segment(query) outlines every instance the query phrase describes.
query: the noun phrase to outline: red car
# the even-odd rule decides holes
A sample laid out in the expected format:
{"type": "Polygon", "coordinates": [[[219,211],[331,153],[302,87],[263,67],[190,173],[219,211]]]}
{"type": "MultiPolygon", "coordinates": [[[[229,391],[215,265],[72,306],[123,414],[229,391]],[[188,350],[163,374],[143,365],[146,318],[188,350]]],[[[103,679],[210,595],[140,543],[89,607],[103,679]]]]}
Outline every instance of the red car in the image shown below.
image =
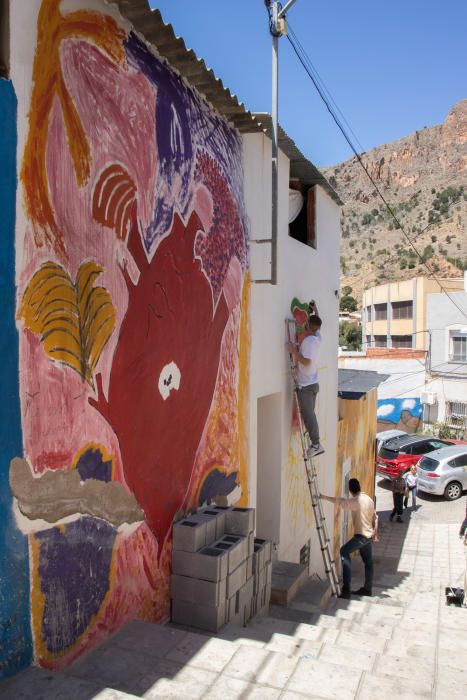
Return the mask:
{"type": "Polygon", "coordinates": [[[440,439],[432,436],[416,434],[404,435],[391,439],[383,445],[376,459],[376,473],[381,476],[391,480],[397,477],[400,470],[406,471],[420,460],[422,456],[426,455],[433,451],[451,445],[457,444],[461,441],[440,439]]]}

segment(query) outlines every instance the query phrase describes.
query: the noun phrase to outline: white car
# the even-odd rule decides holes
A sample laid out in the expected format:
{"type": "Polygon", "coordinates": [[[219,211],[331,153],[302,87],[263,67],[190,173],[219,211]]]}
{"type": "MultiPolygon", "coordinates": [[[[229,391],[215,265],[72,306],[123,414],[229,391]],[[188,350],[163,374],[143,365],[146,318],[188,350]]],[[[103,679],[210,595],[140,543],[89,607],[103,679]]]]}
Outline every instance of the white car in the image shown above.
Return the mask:
{"type": "Polygon", "coordinates": [[[376,433],[376,456],[378,455],[380,450],[385,443],[389,440],[403,435],[407,435],[408,434],[404,431],[396,429],[391,429],[383,431],[376,433]]]}
{"type": "Polygon", "coordinates": [[[417,490],[437,495],[442,495],[449,500],[455,500],[461,496],[463,490],[467,489],[467,444],[459,444],[436,450],[421,458],[417,464],[417,473],[418,477],[417,490]]]}

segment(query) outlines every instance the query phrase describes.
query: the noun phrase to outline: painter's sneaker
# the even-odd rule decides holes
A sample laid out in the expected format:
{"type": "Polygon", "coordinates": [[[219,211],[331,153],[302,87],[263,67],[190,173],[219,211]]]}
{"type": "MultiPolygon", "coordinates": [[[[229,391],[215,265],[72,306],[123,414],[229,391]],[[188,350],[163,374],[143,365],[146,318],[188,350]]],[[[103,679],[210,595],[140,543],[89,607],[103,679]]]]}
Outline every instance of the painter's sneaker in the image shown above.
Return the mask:
{"type": "Polygon", "coordinates": [[[320,442],[318,445],[313,445],[309,448],[308,453],[308,457],[310,458],[315,457],[324,453],[325,451],[324,447],[323,447],[320,442]]]}

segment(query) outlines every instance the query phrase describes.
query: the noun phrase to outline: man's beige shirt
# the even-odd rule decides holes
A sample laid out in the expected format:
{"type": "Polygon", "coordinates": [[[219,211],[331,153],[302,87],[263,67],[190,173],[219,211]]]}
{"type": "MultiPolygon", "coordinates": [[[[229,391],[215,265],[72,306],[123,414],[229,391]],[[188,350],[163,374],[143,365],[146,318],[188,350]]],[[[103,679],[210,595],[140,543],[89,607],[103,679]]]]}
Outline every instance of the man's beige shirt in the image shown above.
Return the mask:
{"type": "Polygon", "coordinates": [[[373,500],[366,494],[361,492],[356,496],[352,496],[348,498],[335,498],[335,501],[341,506],[350,510],[352,514],[353,525],[354,529],[354,534],[360,534],[371,539],[374,533],[374,524],[375,508],[373,500]]]}

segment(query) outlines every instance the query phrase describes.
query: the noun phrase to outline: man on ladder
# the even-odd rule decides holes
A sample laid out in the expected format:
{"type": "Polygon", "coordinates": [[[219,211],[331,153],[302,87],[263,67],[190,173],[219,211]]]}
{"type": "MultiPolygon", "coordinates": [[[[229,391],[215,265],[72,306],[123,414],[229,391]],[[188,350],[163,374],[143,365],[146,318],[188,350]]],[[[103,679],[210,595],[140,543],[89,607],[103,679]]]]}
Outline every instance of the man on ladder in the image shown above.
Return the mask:
{"type": "Polygon", "coordinates": [[[295,344],[291,342],[287,343],[287,348],[297,366],[297,379],[298,389],[297,394],[302,416],[311,441],[311,446],[308,454],[310,458],[324,453],[324,449],[320,442],[319,433],[319,427],[315,411],[316,398],[319,391],[317,363],[321,342],[320,330],[322,322],[318,315],[316,304],[312,301],[310,305],[310,313],[307,323],[306,334],[298,350],[295,344]]]}

